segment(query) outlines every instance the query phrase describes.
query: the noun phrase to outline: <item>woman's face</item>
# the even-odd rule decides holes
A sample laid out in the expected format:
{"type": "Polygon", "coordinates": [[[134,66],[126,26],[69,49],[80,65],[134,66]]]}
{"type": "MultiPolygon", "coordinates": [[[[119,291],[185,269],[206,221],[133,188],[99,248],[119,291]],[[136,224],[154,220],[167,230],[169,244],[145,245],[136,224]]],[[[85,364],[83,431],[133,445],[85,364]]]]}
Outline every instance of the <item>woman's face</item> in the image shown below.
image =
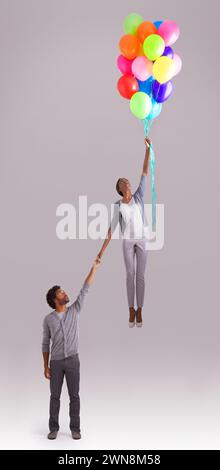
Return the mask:
{"type": "Polygon", "coordinates": [[[128,179],[124,178],[120,178],[119,189],[123,194],[129,192],[131,192],[131,185],[128,179]]]}

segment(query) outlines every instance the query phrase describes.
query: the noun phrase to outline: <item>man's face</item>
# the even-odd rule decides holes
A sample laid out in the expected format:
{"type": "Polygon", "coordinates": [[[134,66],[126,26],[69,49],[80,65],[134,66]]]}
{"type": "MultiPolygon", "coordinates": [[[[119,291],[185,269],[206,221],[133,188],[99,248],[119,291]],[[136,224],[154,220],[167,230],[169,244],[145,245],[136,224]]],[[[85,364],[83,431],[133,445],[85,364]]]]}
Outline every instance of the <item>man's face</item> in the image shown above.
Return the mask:
{"type": "Polygon", "coordinates": [[[56,291],[55,304],[56,302],[60,305],[64,305],[68,303],[69,302],[69,298],[65,291],[61,288],[56,291]]]}
{"type": "Polygon", "coordinates": [[[121,178],[120,180],[119,187],[120,191],[124,194],[124,193],[132,191],[131,190],[131,185],[128,179],[124,178],[121,178]]]}

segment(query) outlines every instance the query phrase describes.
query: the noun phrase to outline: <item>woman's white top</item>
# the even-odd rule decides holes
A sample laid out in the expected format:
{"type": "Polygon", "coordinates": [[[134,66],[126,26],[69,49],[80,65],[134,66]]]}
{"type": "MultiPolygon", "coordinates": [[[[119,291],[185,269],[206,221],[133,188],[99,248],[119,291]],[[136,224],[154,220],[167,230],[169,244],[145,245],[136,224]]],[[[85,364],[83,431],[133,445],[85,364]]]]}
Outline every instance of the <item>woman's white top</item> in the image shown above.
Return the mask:
{"type": "Polygon", "coordinates": [[[132,196],[131,200],[127,203],[120,202],[120,211],[125,222],[125,232],[124,230],[123,238],[128,239],[138,239],[145,238],[145,232],[143,223],[140,209],[132,196]]]}

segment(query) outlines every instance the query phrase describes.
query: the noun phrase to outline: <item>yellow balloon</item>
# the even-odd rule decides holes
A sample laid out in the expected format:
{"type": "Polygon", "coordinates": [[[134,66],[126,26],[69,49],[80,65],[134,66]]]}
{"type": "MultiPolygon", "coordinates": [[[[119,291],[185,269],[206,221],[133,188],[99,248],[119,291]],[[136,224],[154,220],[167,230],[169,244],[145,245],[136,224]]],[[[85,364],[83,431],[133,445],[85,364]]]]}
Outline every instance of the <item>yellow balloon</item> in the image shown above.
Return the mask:
{"type": "Polygon", "coordinates": [[[156,80],[160,83],[162,84],[168,81],[173,77],[175,73],[175,69],[174,62],[170,57],[165,56],[161,56],[154,62],[153,69],[153,75],[156,80]]]}

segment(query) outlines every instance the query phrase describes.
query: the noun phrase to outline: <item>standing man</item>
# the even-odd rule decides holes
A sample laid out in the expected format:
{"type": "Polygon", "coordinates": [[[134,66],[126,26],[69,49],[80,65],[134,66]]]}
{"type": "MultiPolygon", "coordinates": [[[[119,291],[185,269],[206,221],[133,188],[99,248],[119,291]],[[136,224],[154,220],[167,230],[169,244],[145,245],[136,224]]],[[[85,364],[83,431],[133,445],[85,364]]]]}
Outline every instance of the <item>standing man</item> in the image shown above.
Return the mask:
{"type": "Polygon", "coordinates": [[[70,424],[70,428],[73,439],[81,439],[80,420],[80,399],[79,394],[80,372],[80,363],[78,350],[79,334],[79,318],[85,296],[89,289],[90,284],[92,283],[100,260],[96,259],[88,275],[85,280],[78,296],[74,302],[68,307],[65,305],[69,302],[69,298],[65,291],[59,286],[55,285],[47,292],[46,298],[49,305],[54,310],[44,318],[43,327],[43,335],[42,348],[44,363],[44,374],[46,378],[50,380],[50,408],[49,427],[50,431],[47,437],[51,440],[56,439],[59,428],[59,420],[60,398],[64,376],[65,376],[70,400],[69,408],[70,424]],[[51,357],[49,366],[49,354],[51,357]],[[50,340],[52,343],[50,351],[50,340]]]}

